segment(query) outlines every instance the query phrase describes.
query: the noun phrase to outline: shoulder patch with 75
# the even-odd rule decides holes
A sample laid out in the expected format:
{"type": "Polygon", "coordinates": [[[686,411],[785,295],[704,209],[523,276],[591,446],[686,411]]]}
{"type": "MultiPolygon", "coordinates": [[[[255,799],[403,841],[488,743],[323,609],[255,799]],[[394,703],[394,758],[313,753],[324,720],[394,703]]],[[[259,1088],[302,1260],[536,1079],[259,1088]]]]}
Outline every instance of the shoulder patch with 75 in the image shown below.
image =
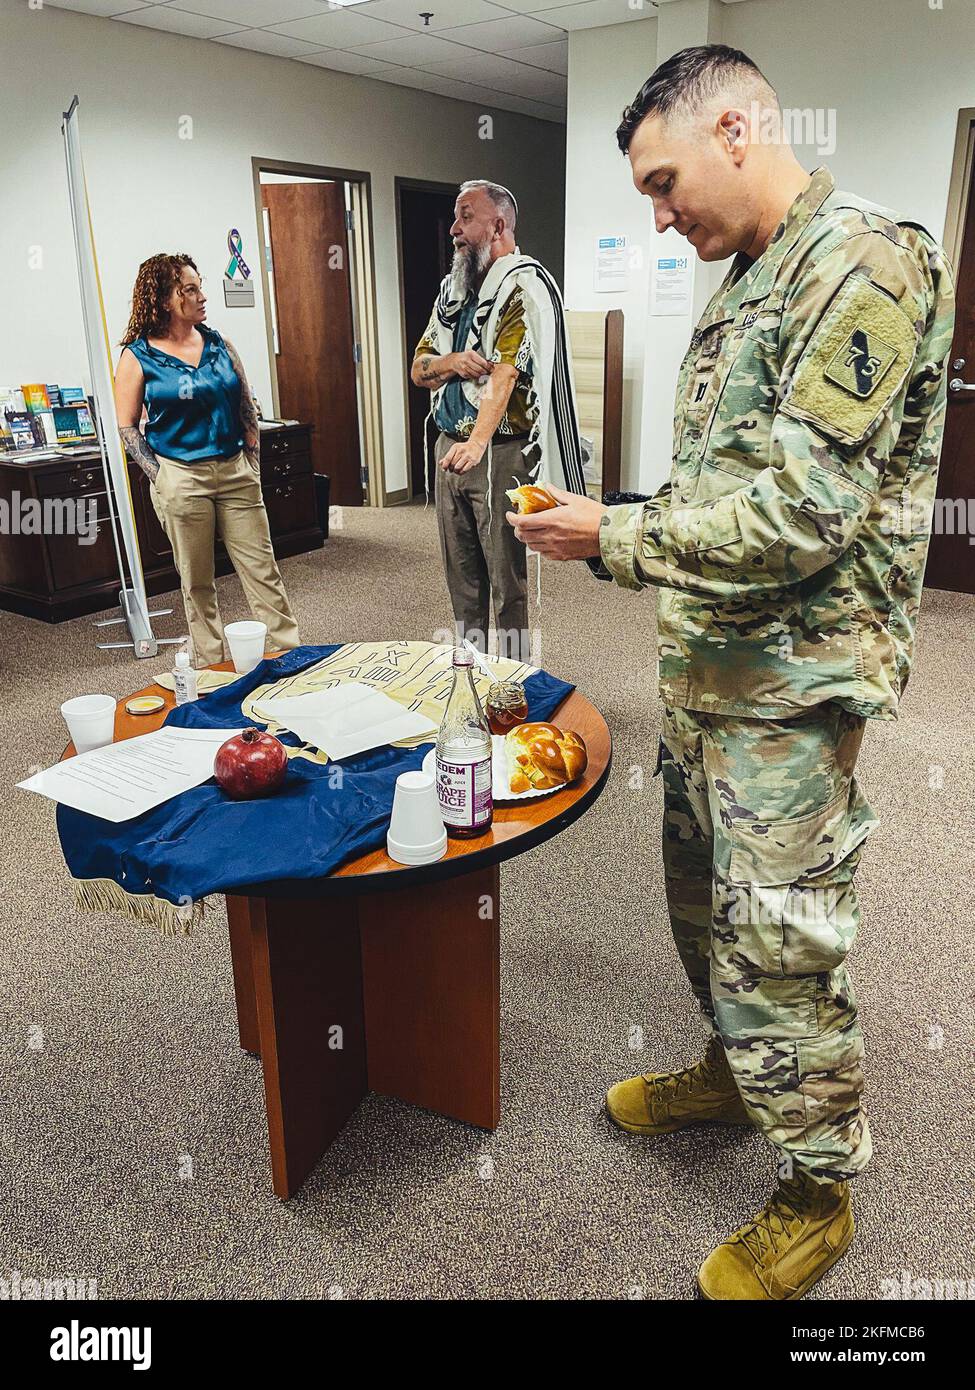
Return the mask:
{"type": "Polygon", "coordinates": [[[896,349],[862,326],[855,329],[843,347],[839,350],[826,368],[825,377],[861,398],[871,395],[899,355],[896,349]]]}
{"type": "Polygon", "coordinates": [[[873,432],[883,414],[899,392],[913,366],[918,344],[914,325],[900,306],[886,293],[861,275],[853,275],[845,284],[815,330],[797,364],[790,389],[781,408],[784,413],[816,425],[827,436],[849,446],[859,445],[873,432]]]}

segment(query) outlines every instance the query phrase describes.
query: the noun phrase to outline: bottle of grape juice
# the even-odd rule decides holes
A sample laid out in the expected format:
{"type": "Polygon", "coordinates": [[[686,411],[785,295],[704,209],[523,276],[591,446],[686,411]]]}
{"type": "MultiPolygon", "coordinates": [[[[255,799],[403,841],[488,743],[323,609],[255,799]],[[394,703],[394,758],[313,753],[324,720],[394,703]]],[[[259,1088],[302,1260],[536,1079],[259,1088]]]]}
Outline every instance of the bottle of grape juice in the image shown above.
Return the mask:
{"type": "Polygon", "coordinates": [[[468,650],[458,647],[453,654],[453,685],[436,743],[436,780],[441,813],[449,837],[470,838],[484,833],[491,825],[493,817],[491,733],[473,682],[473,658],[468,650]]]}

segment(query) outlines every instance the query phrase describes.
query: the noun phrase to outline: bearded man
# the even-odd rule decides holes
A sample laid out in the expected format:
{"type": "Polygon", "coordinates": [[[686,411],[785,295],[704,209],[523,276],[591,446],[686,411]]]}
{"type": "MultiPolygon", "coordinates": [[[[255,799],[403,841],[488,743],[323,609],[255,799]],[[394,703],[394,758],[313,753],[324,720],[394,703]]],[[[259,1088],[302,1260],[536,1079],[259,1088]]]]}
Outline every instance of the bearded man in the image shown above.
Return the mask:
{"type": "Polygon", "coordinates": [[[505,523],[506,489],[531,481],[550,479],[575,492],[585,491],[561,297],[553,278],[536,259],[521,255],[514,238],[518,207],[512,194],[500,185],[478,179],[460,185],[451,232],[455,250],[451,271],[443,281],[429,324],[415,350],[410,379],[433,392],[431,414],[439,432],[436,448],[436,507],[445,574],[458,633],[486,651],[492,598],[498,637],[498,655],[529,661],[526,551],[505,523]]]}

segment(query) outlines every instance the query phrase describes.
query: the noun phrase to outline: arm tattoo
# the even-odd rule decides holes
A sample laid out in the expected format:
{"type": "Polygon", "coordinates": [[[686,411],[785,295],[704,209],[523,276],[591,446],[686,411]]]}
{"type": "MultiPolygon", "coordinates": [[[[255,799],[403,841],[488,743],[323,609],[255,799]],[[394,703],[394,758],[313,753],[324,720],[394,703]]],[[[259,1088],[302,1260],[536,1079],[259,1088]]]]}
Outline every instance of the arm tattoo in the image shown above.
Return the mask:
{"type": "Polygon", "coordinates": [[[419,368],[418,373],[420,383],[432,390],[437,388],[448,380],[454,374],[449,371],[437,366],[440,359],[433,355],[425,355],[418,359],[419,368]]]}
{"type": "Polygon", "coordinates": [[[247,379],[238,353],[230,341],[225,338],[224,343],[227,349],[234,370],[241,382],[241,400],[240,415],[242,427],[245,435],[254,435],[259,437],[259,427],[257,414],[247,379]]]}
{"type": "Polygon", "coordinates": [[[129,459],[140,467],[147,475],[151,482],[155,481],[160,466],[157,458],[137,426],[129,426],[118,429],[120,436],[129,459]]]}

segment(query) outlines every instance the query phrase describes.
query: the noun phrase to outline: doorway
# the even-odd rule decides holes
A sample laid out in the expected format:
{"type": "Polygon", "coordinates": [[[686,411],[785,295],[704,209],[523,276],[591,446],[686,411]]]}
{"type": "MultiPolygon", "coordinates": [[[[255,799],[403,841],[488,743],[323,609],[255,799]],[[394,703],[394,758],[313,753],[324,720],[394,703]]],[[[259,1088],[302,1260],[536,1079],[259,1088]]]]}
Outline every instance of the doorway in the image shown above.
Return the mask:
{"type": "Polygon", "coordinates": [[[975,109],[960,112],[951,190],[945,228],[945,244],[956,271],[956,313],[955,332],[948,363],[949,384],[942,455],[938,479],[936,517],[948,523],[934,530],[930,542],[925,578],[925,586],[975,594],[975,542],[966,520],[975,505],[972,487],[975,452],[975,109]]]}
{"type": "MultiPolygon", "coordinates": [[[[415,348],[427,325],[443,278],[449,271],[453,256],[453,245],[450,235],[457,192],[457,186],[423,182],[396,178],[400,271],[405,337],[405,360],[409,371],[415,348]]],[[[410,492],[412,496],[424,495],[424,423],[429,412],[431,393],[408,382],[408,436],[410,492]]]]}
{"type": "Polygon", "coordinates": [[[263,250],[261,269],[268,311],[267,330],[275,417],[311,423],[312,468],[330,479],[330,503],[355,507],[382,500],[382,465],[378,416],[378,378],[364,364],[378,357],[371,349],[375,325],[368,222],[368,175],[255,159],[253,163],[263,250]]]}

